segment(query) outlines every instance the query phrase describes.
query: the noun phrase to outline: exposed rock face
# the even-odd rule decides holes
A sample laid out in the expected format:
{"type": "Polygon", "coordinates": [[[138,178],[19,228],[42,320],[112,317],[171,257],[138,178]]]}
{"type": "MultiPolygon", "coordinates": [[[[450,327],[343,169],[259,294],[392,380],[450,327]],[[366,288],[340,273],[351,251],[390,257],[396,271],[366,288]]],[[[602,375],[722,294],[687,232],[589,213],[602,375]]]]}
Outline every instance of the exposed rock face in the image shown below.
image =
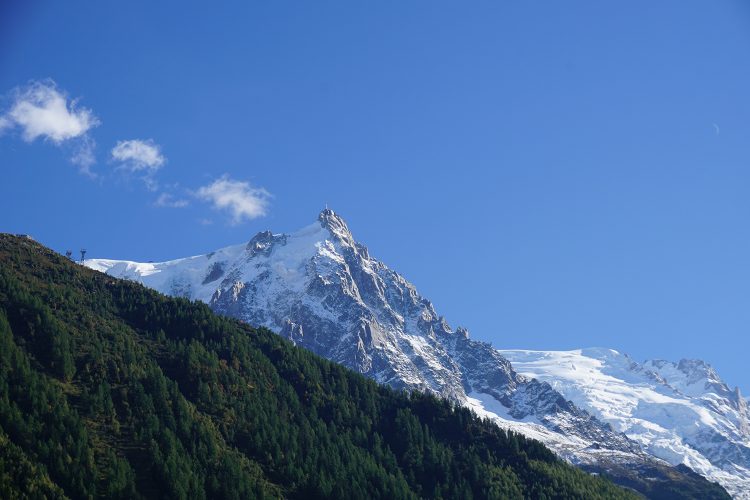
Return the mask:
{"type": "Polygon", "coordinates": [[[518,374],[503,355],[489,344],[472,340],[466,328],[453,328],[405,278],[370,256],[366,247],[355,241],[344,219],[326,208],[315,223],[291,235],[260,232],[246,244],[229,247],[207,255],[154,264],[92,259],[86,265],[110,274],[136,280],[165,293],[176,293],[206,302],[217,312],[267,327],[303,347],[392,387],[431,392],[470,407],[506,427],[542,440],[566,459],[598,471],[608,471],[648,469],[655,480],[682,476],[675,469],[643,452],[640,445],[572,402],[547,382],[518,374]]]}

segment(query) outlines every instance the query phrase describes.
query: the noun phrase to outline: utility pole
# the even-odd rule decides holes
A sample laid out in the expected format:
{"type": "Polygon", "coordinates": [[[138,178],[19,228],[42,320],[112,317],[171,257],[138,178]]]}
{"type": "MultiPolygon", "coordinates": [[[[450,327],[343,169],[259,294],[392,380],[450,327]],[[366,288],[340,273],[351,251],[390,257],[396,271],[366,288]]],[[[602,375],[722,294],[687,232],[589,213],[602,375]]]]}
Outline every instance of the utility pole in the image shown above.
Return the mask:
{"type": "Polygon", "coordinates": [[[67,250],[65,256],[70,260],[72,260],[72,252],[71,250],[67,250]]]}
{"type": "Polygon", "coordinates": [[[81,259],[80,263],[83,264],[85,257],[85,255],[87,251],[86,249],[81,249],[80,251],[81,255],[81,259]]]}

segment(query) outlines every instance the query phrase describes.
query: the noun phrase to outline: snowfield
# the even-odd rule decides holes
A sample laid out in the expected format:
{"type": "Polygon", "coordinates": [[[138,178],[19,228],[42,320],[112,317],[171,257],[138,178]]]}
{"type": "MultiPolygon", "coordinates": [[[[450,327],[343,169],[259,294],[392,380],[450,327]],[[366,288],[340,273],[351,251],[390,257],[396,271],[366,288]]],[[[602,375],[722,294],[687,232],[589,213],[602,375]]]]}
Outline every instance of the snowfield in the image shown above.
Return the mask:
{"type": "Polygon", "coordinates": [[[708,364],[695,360],[685,360],[675,363],[660,360],[637,363],[628,356],[614,350],[597,348],[565,351],[500,350],[501,354],[511,361],[514,368],[520,373],[549,383],[578,407],[585,409],[640,444],[645,451],[674,465],[682,463],[710,479],[721,483],[738,498],[750,498],[750,440],[748,406],[738,389],[731,390],[708,364]]]}

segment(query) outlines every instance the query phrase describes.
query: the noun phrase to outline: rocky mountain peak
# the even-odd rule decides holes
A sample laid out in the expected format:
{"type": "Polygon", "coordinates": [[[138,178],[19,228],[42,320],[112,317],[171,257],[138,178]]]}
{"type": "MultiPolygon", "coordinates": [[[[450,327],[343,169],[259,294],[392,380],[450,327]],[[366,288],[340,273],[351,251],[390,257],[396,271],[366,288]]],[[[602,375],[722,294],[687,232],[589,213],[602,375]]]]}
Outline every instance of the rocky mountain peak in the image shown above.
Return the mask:
{"type": "Polygon", "coordinates": [[[272,249],[275,244],[286,244],[287,235],[279,234],[274,235],[271,231],[266,230],[258,233],[250,240],[246,246],[247,251],[250,257],[253,257],[259,254],[269,255],[272,249]]]}
{"type": "Polygon", "coordinates": [[[692,359],[681,359],[677,365],[677,369],[682,372],[692,380],[705,379],[710,382],[720,383],[722,382],[719,376],[711,365],[702,360],[692,359]]]}
{"type": "Polygon", "coordinates": [[[346,223],[342,217],[334,212],[332,209],[326,207],[319,214],[318,219],[324,229],[326,229],[330,232],[332,237],[340,242],[353,246],[355,242],[353,237],[346,223]]]}
{"type": "Polygon", "coordinates": [[[736,400],[736,396],[730,389],[711,365],[702,360],[694,359],[683,359],[676,363],[662,360],[648,360],[643,363],[643,367],[662,378],[665,383],[681,392],[694,396],[701,396],[709,393],[713,393],[730,400],[736,400]]]}

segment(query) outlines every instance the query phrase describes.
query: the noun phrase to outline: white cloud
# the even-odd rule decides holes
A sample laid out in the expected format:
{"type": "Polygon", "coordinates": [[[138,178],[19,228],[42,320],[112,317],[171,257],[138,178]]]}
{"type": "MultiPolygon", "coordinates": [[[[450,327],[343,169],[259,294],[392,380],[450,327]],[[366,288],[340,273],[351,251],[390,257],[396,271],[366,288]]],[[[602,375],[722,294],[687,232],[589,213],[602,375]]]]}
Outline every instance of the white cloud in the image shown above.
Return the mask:
{"type": "Polygon", "coordinates": [[[181,208],[187,207],[189,205],[189,201],[185,199],[177,198],[172,195],[168,193],[161,193],[157,199],[154,203],[158,207],[181,208]]]}
{"type": "Polygon", "coordinates": [[[94,152],[95,143],[88,133],[93,128],[101,124],[90,109],[78,107],[76,100],[69,100],[66,92],[58,88],[53,80],[46,80],[41,82],[32,82],[25,86],[13,90],[10,95],[11,105],[4,114],[0,115],[0,135],[7,130],[18,129],[23,140],[30,143],[39,138],[50,141],[59,147],[72,145],[68,151],[72,151],[71,162],[79,167],[80,172],[95,178],[91,170],[96,161],[94,152]]]}
{"type": "Polygon", "coordinates": [[[231,224],[238,224],[244,221],[260,217],[266,215],[271,194],[263,188],[254,188],[247,182],[233,180],[225,175],[209,184],[200,188],[196,193],[197,197],[212,204],[214,209],[228,211],[231,215],[231,224]]]}
{"type": "Polygon", "coordinates": [[[130,140],[118,141],[111,153],[113,159],[121,163],[121,167],[131,172],[154,172],[162,167],[167,160],[162,154],[159,146],[151,139],[145,140],[134,139],[130,140]]]}
{"type": "Polygon", "coordinates": [[[100,123],[91,110],[77,107],[77,100],[69,101],[65,92],[57,88],[52,80],[41,82],[32,82],[27,87],[15,90],[13,96],[13,103],[7,113],[0,117],[0,129],[19,127],[23,139],[28,142],[32,142],[38,138],[48,139],[58,145],[65,141],[83,136],[92,128],[100,123]]]}
{"type": "Polygon", "coordinates": [[[111,153],[112,159],[120,164],[117,169],[132,174],[140,174],[148,190],[155,191],[158,189],[158,183],[153,175],[166,163],[166,159],[161,152],[161,148],[151,139],[146,140],[134,139],[128,140],[118,141],[111,153]]]}

